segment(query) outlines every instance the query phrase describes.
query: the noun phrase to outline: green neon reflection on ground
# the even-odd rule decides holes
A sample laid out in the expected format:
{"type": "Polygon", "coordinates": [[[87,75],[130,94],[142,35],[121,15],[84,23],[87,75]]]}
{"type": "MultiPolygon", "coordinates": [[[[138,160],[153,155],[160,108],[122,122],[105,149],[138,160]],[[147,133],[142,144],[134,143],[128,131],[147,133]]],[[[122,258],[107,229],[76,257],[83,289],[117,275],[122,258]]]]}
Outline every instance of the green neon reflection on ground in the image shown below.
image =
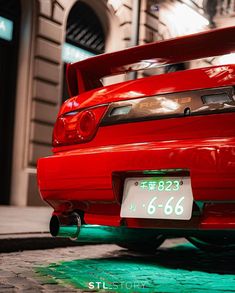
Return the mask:
{"type": "Polygon", "coordinates": [[[87,292],[116,292],[120,293],[133,292],[147,292],[151,293],[156,292],[194,292],[198,293],[211,292],[234,292],[235,288],[235,281],[234,270],[231,265],[229,260],[234,257],[234,253],[222,255],[209,255],[200,251],[189,244],[177,246],[173,248],[160,250],[155,256],[134,256],[124,251],[122,255],[112,257],[96,259],[82,259],[63,262],[45,267],[38,268],[37,271],[44,276],[52,278],[56,281],[65,285],[68,284],[87,292]]]}
{"type": "Polygon", "coordinates": [[[139,228],[139,229],[124,227],[117,227],[97,225],[82,225],[79,230],[77,226],[71,225],[73,226],[60,226],[57,236],[64,237],[70,237],[74,238],[78,237],[77,240],[78,242],[93,243],[100,243],[104,244],[111,243],[115,243],[119,241],[123,242],[128,241],[138,241],[141,234],[145,239],[154,237],[159,234],[156,230],[152,229],[144,229],[139,228]]]}

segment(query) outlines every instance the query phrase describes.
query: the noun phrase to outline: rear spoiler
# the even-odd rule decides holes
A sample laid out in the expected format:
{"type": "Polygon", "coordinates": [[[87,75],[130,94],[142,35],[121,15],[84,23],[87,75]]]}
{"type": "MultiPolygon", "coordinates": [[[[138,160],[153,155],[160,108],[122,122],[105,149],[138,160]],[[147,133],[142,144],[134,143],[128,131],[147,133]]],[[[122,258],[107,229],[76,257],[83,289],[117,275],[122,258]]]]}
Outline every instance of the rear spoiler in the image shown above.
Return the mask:
{"type": "Polygon", "coordinates": [[[125,73],[133,71],[133,65],[140,62],[149,63],[157,63],[159,66],[178,63],[198,59],[223,55],[231,53],[235,51],[235,26],[231,27],[223,28],[195,34],[167,40],[129,48],[121,51],[113,52],[100,55],[75,63],[67,65],[67,81],[70,95],[75,96],[84,92],[100,87],[102,87],[101,78],[108,76],[125,73]]]}

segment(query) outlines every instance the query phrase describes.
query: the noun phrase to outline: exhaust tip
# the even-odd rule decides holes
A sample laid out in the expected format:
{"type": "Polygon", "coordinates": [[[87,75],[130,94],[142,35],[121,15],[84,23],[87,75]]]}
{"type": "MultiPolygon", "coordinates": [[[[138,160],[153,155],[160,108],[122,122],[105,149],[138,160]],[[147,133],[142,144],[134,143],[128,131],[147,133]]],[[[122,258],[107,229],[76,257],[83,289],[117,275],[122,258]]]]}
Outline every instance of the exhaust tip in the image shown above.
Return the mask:
{"type": "Polygon", "coordinates": [[[49,227],[51,235],[54,237],[65,237],[72,238],[72,239],[77,237],[80,231],[81,224],[81,220],[78,214],[74,213],[70,214],[64,215],[63,214],[59,215],[53,215],[51,218],[49,227]]]}
{"type": "Polygon", "coordinates": [[[54,215],[51,218],[49,226],[50,232],[53,237],[59,236],[57,235],[59,234],[60,222],[58,216],[54,215]]]}

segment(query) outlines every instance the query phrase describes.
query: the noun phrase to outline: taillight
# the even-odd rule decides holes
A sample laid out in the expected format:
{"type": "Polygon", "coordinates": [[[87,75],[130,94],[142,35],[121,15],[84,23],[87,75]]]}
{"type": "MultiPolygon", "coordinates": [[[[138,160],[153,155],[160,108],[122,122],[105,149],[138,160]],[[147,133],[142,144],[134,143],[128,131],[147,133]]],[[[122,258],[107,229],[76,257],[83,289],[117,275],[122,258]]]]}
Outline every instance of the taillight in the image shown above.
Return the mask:
{"type": "Polygon", "coordinates": [[[92,140],[96,133],[98,129],[99,123],[104,114],[104,113],[108,106],[102,106],[95,108],[79,111],[75,111],[63,114],[62,116],[58,117],[54,128],[53,135],[53,147],[89,142],[88,141],[92,140]]]}

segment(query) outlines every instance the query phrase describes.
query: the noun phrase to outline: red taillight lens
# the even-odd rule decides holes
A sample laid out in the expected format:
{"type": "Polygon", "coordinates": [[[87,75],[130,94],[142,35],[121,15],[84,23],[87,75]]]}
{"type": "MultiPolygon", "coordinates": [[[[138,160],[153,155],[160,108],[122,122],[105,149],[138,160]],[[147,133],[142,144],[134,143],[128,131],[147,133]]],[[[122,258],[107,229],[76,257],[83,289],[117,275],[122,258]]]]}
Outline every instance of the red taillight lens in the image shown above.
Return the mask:
{"type": "Polygon", "coordinates": [[[90,141],[95,135],[98,129],[99,123],[104,114],[104,113],[107,108],[106,106],[94,108],[86,110],[80,112],[76,111],[67,113],[57,118],[53,133],[53,146],[55,147],[64,145],[68,145],[82,143],[90,141]]]}
{"type": "Polygon", "coordinates": [[[81,139],[87,138],[93,135],[93,133],[96,128],[96,118],[93,112],[89,111],[86,111],[82,113],[80,119],[78,120],[77,127],[78,134],[81,139]]]}

